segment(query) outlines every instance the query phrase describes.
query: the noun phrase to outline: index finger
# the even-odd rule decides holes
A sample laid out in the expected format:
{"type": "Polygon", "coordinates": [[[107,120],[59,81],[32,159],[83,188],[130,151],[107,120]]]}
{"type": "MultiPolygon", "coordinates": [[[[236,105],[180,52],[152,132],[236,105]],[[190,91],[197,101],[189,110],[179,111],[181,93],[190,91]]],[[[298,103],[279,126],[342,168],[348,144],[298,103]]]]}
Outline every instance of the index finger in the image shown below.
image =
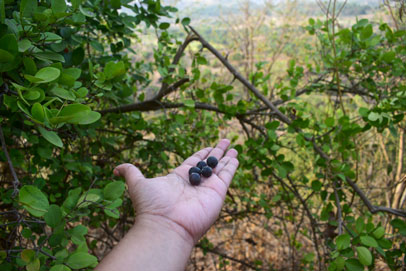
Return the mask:
{"type": "Polygon", "coordinates": [[[184,161],[182,164],[182,166],[187,165],[194,167],[200,161],[205,160],[208,155],[213,148],[211,147],[207,147],[195,153],[184,161]]]}

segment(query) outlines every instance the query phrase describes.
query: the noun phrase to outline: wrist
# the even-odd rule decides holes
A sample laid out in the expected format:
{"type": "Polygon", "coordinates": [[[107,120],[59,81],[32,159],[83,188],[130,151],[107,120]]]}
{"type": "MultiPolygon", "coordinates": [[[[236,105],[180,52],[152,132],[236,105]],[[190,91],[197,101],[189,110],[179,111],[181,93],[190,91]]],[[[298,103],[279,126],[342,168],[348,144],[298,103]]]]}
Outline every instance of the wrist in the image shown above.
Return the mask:
{"type": "Polygon", "coordinates": [[[187,231],[184,227],[173,221],[163,216],[159,215],[145,214],[137,215],[132,230],[140,231],[144,231],[158,235],[163,235],[167,241],[168,239],[182,247],[183,249],[191,251],[194,246],[196,241],[193,237],[191,233],[187,231]]]}

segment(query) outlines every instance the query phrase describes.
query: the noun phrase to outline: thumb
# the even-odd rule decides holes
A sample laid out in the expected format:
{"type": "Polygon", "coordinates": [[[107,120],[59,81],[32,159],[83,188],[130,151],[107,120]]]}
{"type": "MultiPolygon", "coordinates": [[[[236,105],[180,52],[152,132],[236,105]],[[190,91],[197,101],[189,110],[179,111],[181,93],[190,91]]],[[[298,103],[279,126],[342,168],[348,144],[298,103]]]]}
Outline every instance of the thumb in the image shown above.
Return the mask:
{"type": "Polygon", "coordinates": [[[118,166],[113,170],[114,175],[124,177],[127,183],[130,187],[137,183],[139,181],[145,179],[145,178],[139,169],[133,165],[129,163],[125,163],[118,166]]]}

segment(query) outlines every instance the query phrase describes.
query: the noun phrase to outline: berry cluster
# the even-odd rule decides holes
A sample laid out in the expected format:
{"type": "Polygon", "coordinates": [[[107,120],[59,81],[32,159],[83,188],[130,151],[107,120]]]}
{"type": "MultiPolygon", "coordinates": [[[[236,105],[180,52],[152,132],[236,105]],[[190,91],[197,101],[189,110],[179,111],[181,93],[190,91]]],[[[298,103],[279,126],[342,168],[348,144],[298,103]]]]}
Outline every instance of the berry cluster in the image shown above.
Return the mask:
{"type": "Polygon", "coordinates": [[[217,157],[211,156],[207,158],[207,163],[203,161],[198,162],[196,166],[191,168],[189,171],[189,180],[191,185],[199,185],[201,181],[201,175],[207,178],[211,176],[212,174],[212,169],[216,167],[218,163],[217,157]]]}

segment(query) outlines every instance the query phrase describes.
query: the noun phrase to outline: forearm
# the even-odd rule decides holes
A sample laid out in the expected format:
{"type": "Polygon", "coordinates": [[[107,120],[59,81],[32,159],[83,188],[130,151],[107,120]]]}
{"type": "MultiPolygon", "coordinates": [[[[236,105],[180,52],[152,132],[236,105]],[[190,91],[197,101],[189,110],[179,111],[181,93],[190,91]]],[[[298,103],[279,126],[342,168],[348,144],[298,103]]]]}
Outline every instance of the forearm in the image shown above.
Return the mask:
{"type": "Polygon", "coordinates": [[[161,270],[170,271],[177,271],[184,270],[193,246],[193,240],[180,226],[172,222],[167,221],[164,219],[157,219],[153,217],[148,217],[147,219],[139,218],[131,229],[126,235],[102,261],[95,270],[100,271],[134,271],[138,270],[147,271],[157,271],[161,270]]]}

